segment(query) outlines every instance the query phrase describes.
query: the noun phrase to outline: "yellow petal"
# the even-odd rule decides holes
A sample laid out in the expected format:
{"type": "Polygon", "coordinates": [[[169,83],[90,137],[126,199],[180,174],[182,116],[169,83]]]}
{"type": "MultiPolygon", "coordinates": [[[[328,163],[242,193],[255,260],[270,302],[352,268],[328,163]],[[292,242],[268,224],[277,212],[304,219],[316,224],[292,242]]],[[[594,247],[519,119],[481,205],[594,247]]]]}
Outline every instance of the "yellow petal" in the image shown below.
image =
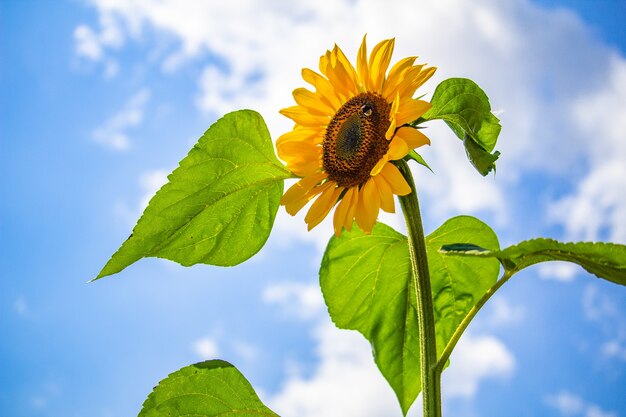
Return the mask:
{"type": "Polygon", "coordinates": [[[398,111],[400,104],[400,98],[397,94],[396,97],[392,104],[390,112],[390,125],[385,135],[387,140],[390,140],[393,136],[395,132],[397,125],[396,115],[398,111]]]}
{"type": "Polygon", "coordinates": [[[387,154],[382,157],[372,169],[370,173],[371,176],[375,176],[379,174],[379,173],[382,169],[389,159],[388,154],[387,154]]]}
{"type": "Polygon", "coordinates": [[[388,75],[383,85],[383,89],[382,94],[385,99],[392,99],[395,94],[399,84],[403,80],[406,70],[412,66],[417,57],[408,57],[399,61],[393,66],[388,75]]]}
{"type": "Polygon", "coordinates": [[[401,102],[396,117],[397,126],[401,126],[409,122],[416,120],[421,116],[429,109],[431,108],[431,103],[421,100],[409,99],[401,102]]]}
{"type": "Polygon", "coordinates": [[[304,197],[328,175],[324,171],[310,176],[303,178],[289,188],[282,197],[280,201],[281,205],[286,205],[298,200],[304,197]]]}
{"type": "Polygon", "coordinates": [[[391,188],[384,178],[384,177],[380,175],[373,178],[376,183],[380,196],[381,204],[381,208],[385,211],[389,213],[395,213],[395,204],[391,188]]]}
{"type": "Polygon", "coordinates": [[[376,219],[373,219],[368,215],[369,213],[365,206],[368,203],[364,201],[363,188],[358,193],[357,203],[355,211],[355,219],[360,229],[367,234],[370,234],[376,219]]]}
{"type": "Polygon", "coordinates": [[[343,66],[351,79],[353,83],[357,88],[357,93],[358,91],[359,79],[356,71],[354,67],[350,62],[341,49],[337,46],[336,55],[337,59],[343,66]]]}
{"type": "Polygon", "coordinates": [[[406,69],[402,79],[399,83],[397,87],[397,92],[400,96],[404,100],[412,98],[415,93],[416,89],[421,85],[420,79],[423,67],[423,65],[417,65],[406,69]]]}
{"type": "Polygon", "coordinates": [[[368,89],[369,87],[369,71],[367,59],[367,54],[366,35],[364,35],[362,42],[357,55],[357,70],[360,83],[363,88],[368,89]]]}
{"type": "Polygon", "coordinates": [[[335,204],[343,188],[341,187],[335,187],[335,182],[328,182],[324,185],[329,185],[329,187],[325,188],[320,195],[311,206],[305,217],[305,222],[307,223],[309,231],[317,225],[324,219],[335,204]]]}
{"type": "Polygon", "coordinates": [[[387,152],[388,158],[390,160],[397,160],[402,158],[408,154],[409,148],[404,140],[396,136],[392,140],[390,144],[389,148],[387,152]]]}
{"type": "Polygon", "coordinates": [[[389,39],[381,42],[375,46],[370,56],[369,64],[371,84],[372,91],[382,92],[383,83],[393,52],[395,41],[395,39],[389,39]]]}
{"type": "Polygon", "coordinates": [[[305,177],[319,171],[322,167],[321,155],[322,151],[320,146],[309,142],[299,141],[288,141],[277,144],[277,151],[279,158],[286,162],[288,169],[300,177],[305,177]]]}
{"type": "Polygon", "coordinates": [[[412,149],[425,145],[430,145],[430,141],[428,137],[422,133],[419,129],[414,128],[410,126],[406,126],[400,128],[396,133],[394,140],[397,138],[400,138],[404,140],[409,148],[412,149]]]}
{"type": "Polygon", "coordinates": [[[418,88],[422,85],[429,79],[430,79],[435,72],[437,68],[435,67],[427,67],[420,71],[419,76],[415,78],[416,88],[418,88]]]}
{"type": "Polygon", "coordinates": [[[410,194],[412,190],[398,169],[391,163],[387,163],[381,171],[380,175],[382,175],[390,186],[394,194],[402,196],[410,194]]]}
{"type": "Polygon", "coordinates": [[[352,195],[353,195],[351,187],[346,192],[341,200],[338,204],[335,210],[333,220],[333,224],[335,236],[339,237],[345,223],[345,219],[351,204],[352,195]]]}
{"type": "Polygon", "coordinates": [[[280,110],[281,114],[293,120],[296,124],[307,127],[315,127],[326,126],[329,122],[329,117],[325,116],[315,115],[308,112],[305,108],[298,106],[294,106],[280,110]]]}
{"type": "Polygon", "coordinates": [[[276,145],[278,146],[283,143],[295,141],[301,141],[313,144],[321,143],[323,134],[320,133],[319,129],[312,129],[296,126],[293,130],[282,135],[276,140],[276,145]]]}
{"type": "Polygon", "coordinates": [[[331,64],[334,76],[340,84],[342,93],[348,98],[358,95],[359,92],[358,83],[352,75],[350,71],[355,71],[339,47],[336,44],[331,54],[331,64]]]}
{"type": "MultiPolygon", "coordinates": [[[[375,222],[379,212],[381,203],[380,196],[376,183],[373,178],[370,178],[361,189],[361,193],[363,200],[364,208],[367,214],[367,222],[373,224],[375,222]]],[[[371,227],[369,230],[371,231],[371,227]]]]}
{"type": "Polygon", "coordinates": [[[342,104],[340,100],[334,90],[329,80],[314,71],[307,68],[302,69],[302,76],[304,80],[315,87],[318,94],[331,105],[335,112],[340,108],[342,104]]]}
{"type": "Polygon", "coordinates": [[[360,229],[364,231],[366,227],[367,223],[367,212],[365,211],[362,199],[362,192],[357,191],[355,198],[356,199],[355,203],[354,218],[356,222],[360,229]]]}
{"type": "Polygon", "coordinates": [[[310,112],[316,114],[324,116],[330,116],[334,115],[335,111],[325,100],[322,100],[322,97],[318,94],[312,92],[304,88],[299,88],[293,91],[293,96],[297,104],[305,108],[310,112]]]}
{"type": "Polygon", "coordinates": [[[350,193],[349,199],[348,208],[344,218],[344,223],[343,225],[346,230],[351,231],[355,216],[355,212],[357,208],[358,204],[358,187],[351,187],[346,193],[346,198],[350,193]]]}

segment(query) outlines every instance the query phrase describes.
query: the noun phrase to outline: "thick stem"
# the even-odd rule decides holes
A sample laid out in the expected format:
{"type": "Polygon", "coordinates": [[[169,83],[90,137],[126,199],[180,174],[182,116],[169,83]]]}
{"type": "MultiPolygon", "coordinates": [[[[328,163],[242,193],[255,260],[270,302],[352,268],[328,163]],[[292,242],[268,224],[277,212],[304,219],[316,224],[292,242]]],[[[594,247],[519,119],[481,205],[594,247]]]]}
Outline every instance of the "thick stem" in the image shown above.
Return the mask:
{"type": "Polygon", "coordinates": [[[437,359],[433,303],[425,240],[415,185],[408,164],[404,161],[398,161],[399,168],[412,190],[410,194],[399,198],[407,226],[408,232],[409,249],[417,304],[417,315],[420,346],[419,347],[422,395],[423,395],[423,417],[441,417],[441,403],[440,380],[441,371],[437,367],[437,359]]]}

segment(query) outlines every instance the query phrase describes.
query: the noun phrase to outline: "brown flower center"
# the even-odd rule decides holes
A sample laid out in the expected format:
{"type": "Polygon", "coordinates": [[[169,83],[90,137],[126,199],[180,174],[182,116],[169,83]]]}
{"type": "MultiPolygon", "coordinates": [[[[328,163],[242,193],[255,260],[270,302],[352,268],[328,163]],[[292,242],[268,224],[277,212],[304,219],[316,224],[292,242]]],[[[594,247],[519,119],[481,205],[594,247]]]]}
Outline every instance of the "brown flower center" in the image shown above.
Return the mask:
{"type": "Polygon", "coordinates": [[[363,185],[369,179],[371,170],[387,151],[390,143],[385,137],[386,132],[390,125],[389,114],[391,106],[382,96],[374,93],[362,93],[347,101],[335,114],[327,127],[323,143],[323,166],[330,180],[334,180],[340,187],[350,187],[363,185]]]}

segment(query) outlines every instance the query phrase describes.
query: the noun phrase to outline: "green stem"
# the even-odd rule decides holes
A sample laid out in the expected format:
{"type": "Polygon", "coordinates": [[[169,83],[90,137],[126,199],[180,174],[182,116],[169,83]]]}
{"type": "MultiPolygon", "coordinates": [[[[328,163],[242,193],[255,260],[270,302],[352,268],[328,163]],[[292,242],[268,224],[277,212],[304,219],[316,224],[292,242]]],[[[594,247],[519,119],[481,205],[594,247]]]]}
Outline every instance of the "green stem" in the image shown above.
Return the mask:
{"type": "Polygon", "coordinates": [[[457,343],[460,338],[469,324],[478,312],[483,306],[500,287],[510,279],[514,272],[505,270],[503,275],[483,296],[477,303],[468,313],[456,329],[451,338],[448,342],[437,364],[437,370],[440,375],[443,370],[445,365],[457,343]]]}
{"type": "Polygon", "coordinates": [[[441,372],[437,367],[437,359],[433,303],[425,240],[415,185],[408,164],[402,160],[397,163],[399,168],[412,190],[410,194],[399,198],[407,226],[408,232],[409,249],[416,297],[419,338],[419,346],[421,381],[423,400],[423,417],[441,417],[441,403],[440,380],[441,372]]]}

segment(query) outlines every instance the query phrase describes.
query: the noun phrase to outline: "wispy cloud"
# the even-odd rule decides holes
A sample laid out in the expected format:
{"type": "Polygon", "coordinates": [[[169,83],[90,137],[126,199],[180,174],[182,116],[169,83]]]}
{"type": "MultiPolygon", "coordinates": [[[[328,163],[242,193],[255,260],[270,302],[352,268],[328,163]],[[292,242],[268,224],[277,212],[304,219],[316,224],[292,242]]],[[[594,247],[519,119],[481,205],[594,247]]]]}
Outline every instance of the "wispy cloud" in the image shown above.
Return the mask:
{"type": "Polygon", "coordinates": [[[550,263],[539,264],[539,276],[544,279],[565,282],[569,282],[573,281],[576,275],[580,270],[579,266],[571,263],[559,261],[548,262],[550,263]]]}
{"type": "MultiPolygon", "coordinates": [[[[400,409],[393,392],[377,369],[372,357],[371,348],[361,335],[353,331],[344,331],[336,329],[326,317],[314,329],[315,350],[319,357],[319,361],[311,375],[305,376],[293,371],[286,379],[280,391],[268,399],[269,406],[283,417],[374,417],[397,414],[400,409]]],[[[415,406],[409,415],[414,416],[418,415],[420,406],[415,406]]]]}
{"type": "Polygon", "coordinates": [[[473,397],[479,389],[480,382],[485,379],[509,377],[514,372],[516,362],[515,358],[502,341],[494,336],[487,335],[475,336],[470,333],[463,336],[456,347],[451,358],[451,366],[442,375],[443,394],[449,397],[473,397]]]}
{"type": "Polygon", "coordinates": [[[514,304],[508,299],[499,295],[493,297],[486,306],[485,310],[486,321],[489,326],[495,328],[503,327],[517,324],[524,320],[526,313],[525,308],[519,304],[514,304]]]}
{"type": "Polygon", "coordinates": [[[579,396],[566,391],[562,391],[545,397],[545,403],[559,412],[561,416],[566,417],[618,417],[617,413],[610,411],[606,411],[602,409],[597,405],[584,400],[584,399],[579,396]]]}
{"type": "Polygon", "coordinates": [[[15,311],[18,315],[22,317],[26,317],[29,313],[29,309],[28,305],[24,296],[20,296],[15,299],[15,300],[13,304],[13,307],[15,311]]]}
{"type": "Polygon", "coordinates": [[[219,357],[220,351],[217,343],[215,339],[208,337],[203,337],[193,342],[192,347],[193,350],[198,357],[203,360],[215,359],[215,358],[219,357]]]}
{"type": "Polygon", "coordinates": [[[118,151],[127,151],[132,145],[131,140],[127,132],[131,128],[136,127],[142,123],[144,116],[145,107],[150,97],[150,91],[147,89],[142,89],[134,95],[129,98],[121,110],[116,113],[92,132],[92,136],[93,140],[105,147],[118,151]]]}
{"type": "Polygon", "coordinates": [[[93,63],[103,63],[104,67],[104,74],[105,78],[111,78],[118,74],[119,68],[119,62],[107,55],[107,50],[112,49],[119,49],[123,47],[125,43],[124,31],[112,14],[104,13],[99,16],[99,30],[94,30],[90,26],[82,24],[77,26],[74,30],[74,47],[76,55],[80,58],[93,63]]]}
{"type": "Polygon", "coordinates": [[[626,318],[617,303],[617,301],[607,294],[599,291],[596,285],[588,284],[583,293],[582,302],[583,311],[587,319],[597,325],[603,334],[604,338],[600,343],[599,351],[605,358],[626,361],[626,318]]]}
{"type": "MultiPolygon", "coordinates": [[[[396,57],[420,53],[424,60],[440,66],[435,78],[423,92],[432,91],[437,81],[450,76],[466,76],[476,79],[491,96],[494,108],[504,109],[502,139],[499,148],[503,151],[496,180],[482,178],[469,166],[459,142],[440,124],[428,128],[434,146],[423,152],[437,175],[419,171],[417,181],[430,204],[423,206],[439,221],[456,212],[488,213],[501,225],[513,220],[517,208],[508,206],[507,193],[526,184],[519,181],[523,171],[542,170],[571,183],[571,189],[552,204],[553,221],[563,224],[571,235],[593,238],[605,227],[610,228],[609,237],[623,242],[626,233],[625,202],[615,190],[624,189],[626,159],[620,135],[623,129],[626,95],[624,79],[626,60],[598,42],[589,29],[574,15],[564,10],[549,11],[522,0],[509,4],[493,0],[485,0],[476,5],[461,1],[423,1],[418,8],[408,0],[395,0],[382,9],[378,1],[317,1],[261,3],[249,0],[216,3],[180,0],[114,2],[93,0],[102,17],[99,31],[81,25],[76,34],[82,55],[100,57],[130,39],[138,40],[152,29],[180,40],[180,47],[163,56],[163,64],[170,71],[206,54],[217,59],[207,64],[198,79],[199,90],[196,100],[200,110],[219,113],[242,107],[261,109],[275,138],[291,127],[289,121],[278,115],[277,110],[292,103],[291,90],[304,84],[299,75],[301,67],[316,67],[316,57],[337,42],[353,57],[362,33],[368,33],[371,41],[396,35],[396,57]],[[580,218],[589,225],[581,230],[580,218]],[[572,176],[571,166],[580,167],[572,176]]],[[[123,135],[115,143],[124,144],[123,135]]]]}
{"type": "Polygon", "coordinates": [[[285,282],[281,283],[274,283],[264,289],[262,295],[262,300],[267,303],[279,305],[283,310],[287,316],[303,319],[309,319],[314,317],[323,312],[325,307],[319,285],[315,284],[305,284],[294,282],[285,282]]]}

